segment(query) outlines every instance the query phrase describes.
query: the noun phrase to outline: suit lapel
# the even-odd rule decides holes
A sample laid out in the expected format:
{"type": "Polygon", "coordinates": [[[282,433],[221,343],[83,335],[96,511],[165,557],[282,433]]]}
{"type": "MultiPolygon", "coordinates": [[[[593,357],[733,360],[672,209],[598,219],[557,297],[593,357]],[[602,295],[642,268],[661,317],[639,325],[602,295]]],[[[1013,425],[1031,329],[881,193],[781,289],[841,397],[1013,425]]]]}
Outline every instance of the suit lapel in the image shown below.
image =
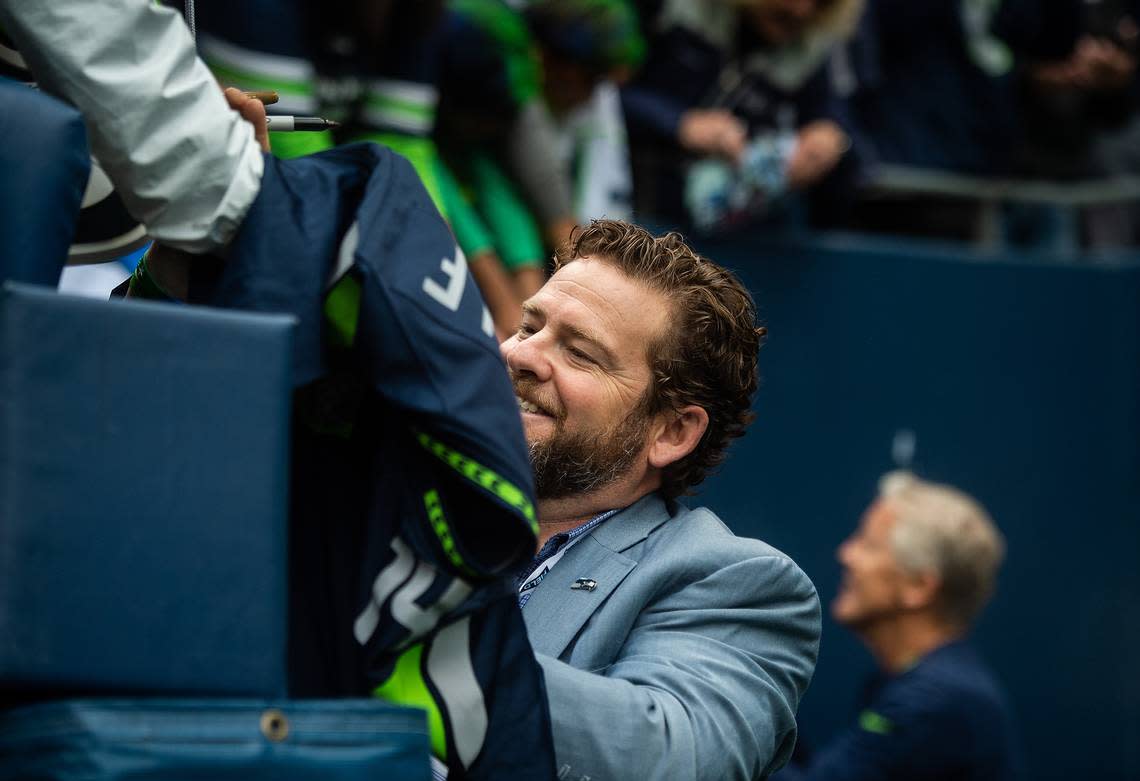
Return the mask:
{"type": "Polygon", "coordinates": [[[602,546],[590,535],[578,541],[550,571],[538,586],[522,611],[532,645],[536,651],[559,657],[589,618],[636,565],[636,561],[602,546]],[[597,586],[592,590],[571,588],[580,577],[594,580],[597,586]]]}
{"type": "Polygon", "coordinates": [[[585,624],[637,564],[636,559],[622,553],[642,540],[669,517],[662,500],[651,494],[610,519],[572,546],[535,589],[522,612],[535,651],[559,657],[585,624]],[[593,589],[571,587],[581,578],[595,581],[593,589]]]}

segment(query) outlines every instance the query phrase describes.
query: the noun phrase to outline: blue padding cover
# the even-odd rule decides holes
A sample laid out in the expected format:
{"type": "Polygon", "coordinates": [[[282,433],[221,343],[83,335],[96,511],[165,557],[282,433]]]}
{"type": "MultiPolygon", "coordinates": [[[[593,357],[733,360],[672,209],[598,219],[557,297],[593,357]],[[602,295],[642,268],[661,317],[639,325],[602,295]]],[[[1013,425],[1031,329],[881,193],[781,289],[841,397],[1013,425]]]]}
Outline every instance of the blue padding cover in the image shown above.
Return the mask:
{"type": "Polygon", "coordinates": [[[285,662],[287,486],[292,318],[128,301],[109,302],[58,295],[52,291],[8,283],[0,296],[0,690],[191,692],[279,697],[284,691],[285,662]]]}
{"type": "Polygon", "coordinates": [[[90,168],[85,128],[78,112],[56,99],[16,82],[0,78],[0,179],[0,282],[10,280],[55,286],[68,255],[68,250],[74,236],[90,168]]]}
{"type": "Polygon", "coordinates": [[[428,781],[431,776],[425,712],[366,700],[268,702],[223,700],[95,700],[61,702],[22,708],[0,714],[0,781],[35,778],[44,781],[255,781],[428,781]]]}

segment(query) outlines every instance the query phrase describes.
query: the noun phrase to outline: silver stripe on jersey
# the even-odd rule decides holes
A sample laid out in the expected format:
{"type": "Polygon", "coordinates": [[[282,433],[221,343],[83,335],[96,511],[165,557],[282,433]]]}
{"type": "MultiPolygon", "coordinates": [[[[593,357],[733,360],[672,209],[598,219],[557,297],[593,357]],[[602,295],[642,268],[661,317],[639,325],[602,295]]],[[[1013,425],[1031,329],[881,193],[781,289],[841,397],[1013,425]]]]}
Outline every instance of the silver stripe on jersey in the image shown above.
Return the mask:
{"type": "Polygon", "coordinates": [[[470,656],[470,617],[468,616],[441,629],[434,637],[427,661],[427,672],[439,693],[447,710],[449,724],[457,756],[464,768],[469,768],[479,754],[486,736],[489,722],[482,690],[476,677],[470,656]]]}

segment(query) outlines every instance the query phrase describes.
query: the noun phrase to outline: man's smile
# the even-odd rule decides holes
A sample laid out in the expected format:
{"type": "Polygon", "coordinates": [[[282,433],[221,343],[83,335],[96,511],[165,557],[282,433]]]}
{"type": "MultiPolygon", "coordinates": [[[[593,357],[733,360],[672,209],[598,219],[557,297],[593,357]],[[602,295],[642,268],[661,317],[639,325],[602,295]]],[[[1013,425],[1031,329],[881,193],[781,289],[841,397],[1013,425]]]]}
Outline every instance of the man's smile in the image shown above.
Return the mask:
{"type": "Polygon", "coordinates": [[[556,418],[557,416],[549,412],[545,409],[532,401],[525,399],[520,395],[516,395],[520,410],[525,413],[550,418],[556,418]]]}

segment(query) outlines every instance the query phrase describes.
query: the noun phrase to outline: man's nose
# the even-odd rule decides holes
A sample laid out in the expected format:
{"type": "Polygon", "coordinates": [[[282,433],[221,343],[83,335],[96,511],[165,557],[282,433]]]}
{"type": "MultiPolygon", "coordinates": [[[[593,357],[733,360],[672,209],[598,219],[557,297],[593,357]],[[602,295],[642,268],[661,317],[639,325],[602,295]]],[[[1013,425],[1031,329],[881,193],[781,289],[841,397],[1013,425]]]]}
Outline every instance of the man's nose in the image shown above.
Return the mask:
{"type": "Polygon", "coordinates": [[[849,563],[850,554],[851,552],[852,542],[850,538],[848,538],[841,543],[836,550],[836,557],[837,561],[845,566],[849,563]]]}
{"type": "Polygon", "coordinates": [[[541,383],[547,380],[551,377],[551,365],[548,354],[548,348],[542,330],[523,339],[514,336],[501,346],[502,353],[512,374],[528,374],[541,383]]]}

